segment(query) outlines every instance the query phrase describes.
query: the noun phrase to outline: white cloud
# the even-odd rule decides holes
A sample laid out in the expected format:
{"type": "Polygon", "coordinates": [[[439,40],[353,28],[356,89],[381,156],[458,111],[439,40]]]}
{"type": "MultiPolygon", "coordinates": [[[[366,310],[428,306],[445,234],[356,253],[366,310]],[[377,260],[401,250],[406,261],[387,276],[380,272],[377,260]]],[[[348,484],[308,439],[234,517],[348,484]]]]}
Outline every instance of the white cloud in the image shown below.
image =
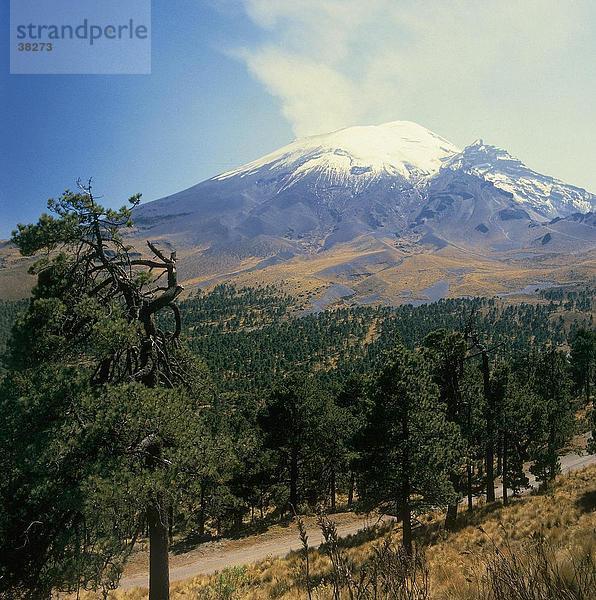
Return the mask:
{"type": "Polygon", "coordinates": [[[244,54],[244,58],[250,71],[263,83],[271,94],[281,99],[283,114],[292,125],[297,137],[341,128],[357,119],[355,109],[357,98],[355,87],[351,81],[330,66],[296,54],[287,54],[275,47],[265,47],[256,52],[244,54]]]}
{"type": "Polygon", "coordinates": [[[367,3],[360,0],[303,0],[299,2],[288,2],[276,0],[245,0],[246,10],[251,19],[269,33],[270,40],[266,45],[244,49],[238,54],[246,63],[251,73],[264,84],[269,92],[280,99],[282,112],[291,124],[296,135],[301,136],[334,130],[361,121],[365,116],[367,108],[362,102],[362,82],[344,67],[353,60],[354,50],[353,45],[371,18],[386,0],[371,0],[367,3]]]}
{"type": "Polygon", "coordinates": [[[379,4],[379,0],[370,0],[366,2],[359,0],[302,0],[294,2],[282,0],[244,0],[247,13],[256,24],[271,31],[273,35],[286,50],[323,61],[327,63],[334,62],[346,57],[351,39],[359,28],[367,21],[372,9],[379,4]]]}

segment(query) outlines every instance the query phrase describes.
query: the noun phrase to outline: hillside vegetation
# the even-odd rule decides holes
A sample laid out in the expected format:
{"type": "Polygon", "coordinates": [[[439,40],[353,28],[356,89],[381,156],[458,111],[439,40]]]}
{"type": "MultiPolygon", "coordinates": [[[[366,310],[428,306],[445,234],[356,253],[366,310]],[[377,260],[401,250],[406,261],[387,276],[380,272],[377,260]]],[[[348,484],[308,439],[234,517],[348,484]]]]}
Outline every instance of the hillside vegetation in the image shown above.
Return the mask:
{"type": "Polygon", "coordinates": [[[270,386],[282,372],[299,369],[315,372],[327,378],[343,380],[349,372],[367,373],[379,363],[384,353],[400,342],[411,348],[420,343],[427,334],[439,328],[463,331],[470,320],[489,344],[500,344],[500,352],[511,356],[549,342],[555,345],[565,344],[580,327],[592,327],[594,290],[587,288],[572,290],[561,288],[541,291],[537,301],[512,303],[496,298],[470,298],[450,299],[419,306],[405,305],[397,307],[375,306],[342,306],[315,313],[300,311],[299,299],[287,296],[272,287],[239,289],[229,285],[220,285],[208,293],[200,293],[180,304],[188,345],[218,377],[218,382],[224,389],[253,390],[270,386]]]}
{"type": "MultiPolygon", "coordinates": [[[[497,565],[505,575],[507,566],[514,560],[519,577],[523,579],[529,571],[538,579],[525,582],[536,591],[533,595],[510,594],[509,599],[596,598],[596,580],[594,568],[596,557],[596,467],[592,467],[558,478],[548,493],[532,495],[516,499],[508,508],[499,504],[478,506],[473,512],[459,515],[456,532],[448,533],[441,527],[439,518],[430,516],[416,532],[417,547],[424,549],[429,576],[429,598],[436,600],[476,600],[492,598],[491,570],[497,565]],[[541,587],[540,569],[533,570],[537,556],[553,577],[556,572],[560,578],[557,588],[550,590],[563,593],[556,596],[535,594],[547,592],[541,587]],[[561,591],[564,584],[577,595],[566,595],[561,591]],[[583,584],[584,595],[579,595],[583,584]]],[[[303,552],[293,552],[285,558],[270,559],[241,568],[234,568],[209,577],[199,577],[172,585],[172,599],[297,600],[307,598],[303,552]]],[[[364,533],[341,541],[339,545],[357,577],[362,566],[371,561],[386,540],[400,541],[399,526],[364,533]]],[[[328,549],[309,550],[310,577],[313,586],[312,598],[333,599],[332,584],[334,573],[328,549]]],[[[108,598],[122,600],[141,600],[147,598],[146,589],[112,592],[108,598]]]]}

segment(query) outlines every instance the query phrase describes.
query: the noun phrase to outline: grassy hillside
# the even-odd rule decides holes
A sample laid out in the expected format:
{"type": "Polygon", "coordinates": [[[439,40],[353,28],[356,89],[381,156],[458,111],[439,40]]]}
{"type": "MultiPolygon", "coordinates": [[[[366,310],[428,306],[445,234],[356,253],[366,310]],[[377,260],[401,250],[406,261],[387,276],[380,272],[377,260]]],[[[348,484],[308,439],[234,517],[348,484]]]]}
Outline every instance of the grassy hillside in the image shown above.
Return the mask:
{"type": "MultiPolygon", "coordinates": [[[[322,297],[330,285],[339,284],[352,288],[354,299],[368,303],[372,297],[383,303],[400,304],[429,297],[429,288],[439,283],[447,286],[447,297],[490,296],[505,292],[515,292],[538,282],[578,283],[593,284],[596,252],[592,250],[574,255],[572,261],[566,253],[545,252],[540,247],[520,254],[513,252],[491,252],[487,255],[452,245],[439,250],[390,238],[380,239],[364,236],[351,242],[334,246],[329,250],[282,258],[283,246],[256,240],[246,248],[222,253],[201,247],[179,248],[179,277],[188,292],[200,288],[211,289],[218,283],[227,282],[239,287],[259,287],[269,285],[281,287],[294,296],[322,297]]],[[[20,256],[13,244],[0,241],[0,299],[18,299],[28,296],[36,278],[26,273],[34,259],[20,256]]],[[[144,252],[145,244],[133,239],[138,251],[144,252]]]]}
{"type": "Polygon", "coordinates": [[[568,255],[546,252],[541,247],[525,253],[505,252],[478,252],[452,245],[438,250],[416,243],[412,244],[392,238],[378,239],[367,235],[323,251],[297,255],[287,259],[278,260],[276,256],[279,250],[268,249],[261,255],[235,257],[207,252],[187,251],[180,249],[181,259],[180,272],[187,288],[197,285],[208,288],[221,280],[240,286],[282,285],[292,295],[306,294],[318,296],[330,284],[341,284],[353,289],[355,299],[364,300],[373,296],[391,303],[407,303],[410,298],[424,298],[429,287],[440,282],[449,283],[448,297],[485,296],[518,290],[539,281],[551,281],[560,283],[593,281],[596,252],[592,250],[575,255],[571,262],[568,255]]]}
{"type": "MultiPolygon", "coordinates": [[[[434,600],[472,600],[495,597],[490,595],[489,574],[496,565],[506,576],[510,566],[520,575],[526,574],[535,595],[522,596],[529,599],[549,598],[539,587],[546,568],[551,575],[557,574],[557,598],[595,598],[596,588],[584,595],[565,596],[561,590],[566,584],[573,590],[574,580],[580,572],[584,588],[595,582],[594,561],[596,557],[596,466],[560,478],[549,492],[516,499],[507,508],[499,504],[479,506],[473,512],[460,515],[456,532],[448,534],[442,529],[439,517],[426,517],[417,531],[418,546],[424,547],[429,575],[430,597],[434,600]]],[[[294,600],[306,598],[303,556],[299,553],[293,553],[285,558],[270,559],[242,568],[235,568],[216,575],[173,584],[172,599],[208,599],[263,600],[267,599],[294,600]]],[[[399,528],[386,528],[358,535],[343,542],[340,551],[353,563],[354,571],[370,559],[385,540],[399,541],[399,528]]],[[[313,584],[313,598],[332,599],[330,583],[332,576],[331,563],[327,553],[311,549],[309,556],[311,580],[313,584]]],[[[121,600],[139,600],[147,598],[146,589],[112,593],[109,598],[121,600]]]]}

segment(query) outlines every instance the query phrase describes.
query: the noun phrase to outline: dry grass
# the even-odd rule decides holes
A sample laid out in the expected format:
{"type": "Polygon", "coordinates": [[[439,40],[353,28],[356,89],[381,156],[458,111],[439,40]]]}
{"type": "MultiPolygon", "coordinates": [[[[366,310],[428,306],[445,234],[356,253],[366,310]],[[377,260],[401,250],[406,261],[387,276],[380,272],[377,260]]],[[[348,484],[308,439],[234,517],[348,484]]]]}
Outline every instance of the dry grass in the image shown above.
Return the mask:
{"type": "Polygon", "coordinates": [[[0,298],[10,300],[17,300],[29,296],[32,288],[36,282],[36,278],[28,274],[28,270],[35,260],[28,257],[21,257],[17,249],[11,244],[0,241],[0,298]]]}
{"type": "MultiPolygon", "coordinates": [[[[252,270],[264,256],[249,256],[238,258],[226,256],[207,258],[200,256],[200,249],[180,249],[180,274],[188,291],[194,290],[199,284],[209,290],[218,283],[229,282],[241,286],[278,285],[290,294],[299,297],[320,296],[331,283],[341,283],[353,288],[359,297],[377,293],[384,301],[395,304],[406,303],[410,297],[402,293],[408,289],[414,298],[421,295],[424,289],[441,280],[450,281],[449,296],[490,296],[501,292],[517,290],[537,281],[556,281],[560,283],[578,281],[594,282],[596,267],[596,250],[575,257],[571,266],[567,255],[542,255],[539,260],[519,259],[506,253],[492,253],[488,255],[461,247],[449,246],[438,251],[432,251],[418,247],[407,250],[397,248],[394,240],[363,236],[347,243],[337,245],[326,251],[296,256],[290,260],[261,269],[252,270]],[[384,259],[367,265],[368,274],[352,277],[329,274],[328,270],[361,259],[383,254],[384,259]]],[[[20,257],[14,246],[0,246],[0,295],[4,298],[18,298],[27,296],[36,279],[25,274],[31,260],[20,257]]]]}
{"type": "MultiPolygon", "coordinates": [[[[572,577],[574,566],[571,557],[583,554],[596,558],[596,467],[590,467],[560,478],[549,492],[543,495],[532,495],[515,500],[506,509],[499,504],[479,506],[472,513],[460,514],[457,532],[446,533],[441,526],[440,515],[425,517],[426,525],[417,530],[418,543],[427,547],[426,556],[430,574],[430,588],[432,600],[475,600],[489,597],[480,589],[486,578],[486,566],[495,555],[495,547],[514,553],[522,551],[529,539],[538,535],[547,540],[556,569],[565,577],[572,577]]],[[[268,599],[295,600],[307,598],[303,553],[295,552],[284,558],[271,558],[252,565],[234,568],[215,575],[199,577],[172,584],[172,599],[237,600],[263,600],[268,599]]],[[[346,560],[356,567],[371,557],[374,550],[388,538],[399,542],[399,532],[385,527],[373,534],[364,532],[346,540],[342,547],[346,560]]],[[[323,551],[309,550],[309,570],[313,586],[312,599],[319,600],[332,599],[332,572],[330,559],[323,551]]],[[[146,589],[112,592],[112,600],[146,600],[146,589]]]]}
{"type": "Polygon", "coordinates": [[[352,288],[361,296],[376,294],[389,303],[398,304],[407,302],[410,298],[402,293],[408,289],[414,297],[420,296],[423,290],[441,280],[450,281],[449,297],[474,296],[491,296],[498,293],[518,290],[537,281],[555,281],[560,283],[578,281],[594,281],[595,264],[594,253],[575,257],[574,265],[570,267],[568,257],[546,256],[539,261],[513,259],[506,254],[493,253],[486,255],[468,249],[450,246],[438,251],[404,252],[396,248],[392,240],[366,237],[336,246],[327,251],[310,255],[297,256],[286,262],[271,266],[263,270],[238,272],[229,279],[237,285],[252,286],[263,284],[280,284],[291,294],[305,293],[317,296],[331,283],[340,283],[352,288]],[[376,255],[385,251],[391,266],[371,265],[366,268],[370,273],[356,278],[330,275],[325,272],[339,265],[345,265],[363,257],[376,255]]]}
{"type": "Polygon", "coordinates": [[[459,531],[449,536],[439,531],[428,532],[428,556],[431,567],[433,598],[457,598],[461,600],[474,597],[480,576],[479,565],[493,554],[493,543],[502,548],[507,544],[517,550],[535,534],[543,535],[553,546],[558,548],[558,559],[562,562],[569,552],[587,551],[596,556],[596,514],[594,510],[596,491],[596,466],[560,478],[554,488],[548,494],[528,497],[515,501],[509,508],[485,506],[478,509],[470,516],[466,515],[461,519],[459,531]]]}

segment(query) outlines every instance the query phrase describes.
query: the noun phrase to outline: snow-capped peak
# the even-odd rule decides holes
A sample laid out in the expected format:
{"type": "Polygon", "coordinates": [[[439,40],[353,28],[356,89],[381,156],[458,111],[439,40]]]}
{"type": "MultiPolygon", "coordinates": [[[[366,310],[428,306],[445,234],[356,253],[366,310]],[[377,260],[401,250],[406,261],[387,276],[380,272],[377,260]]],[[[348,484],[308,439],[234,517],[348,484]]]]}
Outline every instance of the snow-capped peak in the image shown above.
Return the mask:
{"type": "Polygon", "coordinates": [[[376,126],[355,126],[328,133],[299,139],[261,158],[215,177],[216,181],[236,176],[242,177],[260,172],[283,173],[288,175],[283,187],[288,187],[308,174],[315,174],[327,183],[340,184],[371,181],[384,174],[401,176],[410,181],[415,182],[436,172],[447,159],[459,152],[458,148],[443,138],[415,123],[407,121],[396,121],[376,126]]]}
{"type": "Polygon", "coordinates": [[[485,143],[481,138],[467,147],[460,153],[447,160],[443,168],[451,170],[462,170],[470,174],[479,176],[499,188],[512,194],[514,200],[549,218],[566,216],[575,212],[586,213],[596,208],[596,196],[582,188],[576,187],[549,176],[541,174],[527,167],[523,162],[509,154],[506,150],[485,143]]]}

